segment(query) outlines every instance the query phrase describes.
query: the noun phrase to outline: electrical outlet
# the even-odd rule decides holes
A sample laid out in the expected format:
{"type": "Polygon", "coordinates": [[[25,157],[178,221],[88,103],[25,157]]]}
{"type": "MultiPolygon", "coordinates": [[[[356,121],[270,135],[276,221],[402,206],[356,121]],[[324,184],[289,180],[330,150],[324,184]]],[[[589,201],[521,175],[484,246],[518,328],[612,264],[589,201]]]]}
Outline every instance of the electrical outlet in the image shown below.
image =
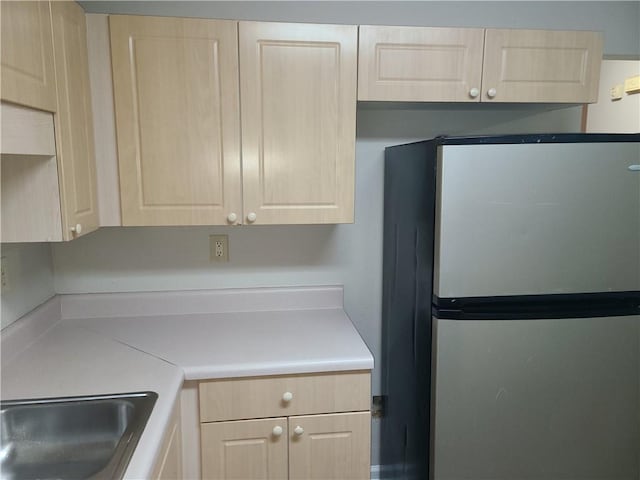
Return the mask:
{"type": "Polygon", "coordinates": [[[229,250],[228,235],[210,235],[210,262],[229,262],[229,250]]]}
{"type": "Polygon", "coordinates": [[[385,404],[386,396],[373,396],[372,400],[371,413],[372,418],[380,418],[384,417],[385,408],[385,404]]]}

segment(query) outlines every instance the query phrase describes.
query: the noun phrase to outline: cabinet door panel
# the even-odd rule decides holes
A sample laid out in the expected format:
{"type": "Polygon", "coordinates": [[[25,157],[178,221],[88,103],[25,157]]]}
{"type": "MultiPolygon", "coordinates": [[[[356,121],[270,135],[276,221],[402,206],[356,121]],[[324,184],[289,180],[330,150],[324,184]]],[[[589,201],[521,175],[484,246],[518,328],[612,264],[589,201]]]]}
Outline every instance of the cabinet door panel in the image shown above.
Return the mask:
{"type": "Polygon", "coordinates": [[[242,105],[243,185],[245,214],[256,213],[256,224],[293,223],[340,223],[353,221],[357,45],[357,28],[353,26],[240,22],[240,69],[242,105]]]}
{"type": "Polygon", "coordinates": [[[178,402],[174,409],[168,430],[162,445],[161,455],[153,471],[151,478],[155,480],[177,480],[183,477],[182,466],[182,455],[180,403],[178,402]]]}
{"type": "Polygon", "coordinates": [[[481,84],[484,29],[431,28],[422,27],[361,26],[359,32],[359,60],[358,99],[377,101],[434,101],[479,102],[479,95],[471,96],[471,90],[475,88],[479,91],[481,84]]]}
{"type": "Polygon", "coordinates": [[[202,471],[202,479],[207,480],[282,480],[288,478],[287,453],[287,418],[275,418],[273,419],[207,423],[201,425],[202,471]],[[281,434],[277,436],[273,433],[276,427],[282,428],[281,434]]]}
{"type": "Polygon", "coordinates": [[[98,212],[92,113],[89,77],[85,13],[76,2],[58,1],[51,3],[58,105],[55,121],[59,180],[63,229],[63,239],[68,240],[97,229],[99,225],[98,212]],[[78,223],[82,228],[77,229],[78,223]]]}
{"type": "Polygon", "coordinates": [[[290,443],[289,448],[289,469],[290,479],[309,480],[335,480],[358,479],[362,480],[370,478],[370,411],[352,413],[290,417],[289,422],[290,443]],[[300,426],[302,433],[298,435],[295,430],[300,426]]]}
{"type": "Polygon", "coordinates": [[[597,101],[597,97],[602,51],[602,37],[598,32],[487,29],[485,39],[485,46],[482,101],[509,102],[546,102],[587,103],[597,101]],[[487,94],[490,89],[495,89],[495,96],[491,97],[487,94]]]}
{"type": "Polygon", "coordinates": [[[1,96],[3,100],[52,112],[56,110],[56,99],[51,20],[48,1],[2,1],[0,5],[1,27],[1,96]]]}
{"type": "Polygon", "coordinates": [[[228,213],[241,211],[237,29],[237,22],[176,18],[112,16],[110,20],[113,73],[123,225],[170,225],[225,224],[228,213]]]}

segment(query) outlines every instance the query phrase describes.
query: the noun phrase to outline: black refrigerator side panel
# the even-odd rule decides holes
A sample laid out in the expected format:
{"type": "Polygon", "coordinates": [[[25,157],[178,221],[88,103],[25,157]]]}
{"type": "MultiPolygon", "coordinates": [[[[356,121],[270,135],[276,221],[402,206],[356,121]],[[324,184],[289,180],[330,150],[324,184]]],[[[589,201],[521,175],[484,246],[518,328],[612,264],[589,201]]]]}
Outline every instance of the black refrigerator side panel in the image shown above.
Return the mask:
{"type": "Polygon", "coordinates": [[[433,141],[386,148],[385,153],[385,180],[383,253],[382,358],[382,388],[385,399],[385,413],[381,423],[381,478],[427,479],[429,470],[430,378],[431,374],[431,310],[436,167],[436,145],[433,141]]]}

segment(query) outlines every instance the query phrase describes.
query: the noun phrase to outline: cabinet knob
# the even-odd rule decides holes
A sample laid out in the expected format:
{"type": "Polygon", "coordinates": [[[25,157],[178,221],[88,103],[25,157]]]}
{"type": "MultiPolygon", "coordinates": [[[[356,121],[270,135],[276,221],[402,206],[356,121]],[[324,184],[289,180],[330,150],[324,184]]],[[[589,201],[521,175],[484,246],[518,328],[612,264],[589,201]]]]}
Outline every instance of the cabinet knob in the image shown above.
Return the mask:
{"type": "Polygon", "coordinates": [[[304,432],[304,428],[298,425],[294,429],[294,434],[297,436],[301,436],[304,432]]]}
{"type": "Polygon", "coordinates": [[[227,220],[229,223],[233,223],[236,222],[237,218],[237,217],[236,213],[232,213],[234,212],[228,214],[230,215],[227,216],[227,220]]]}
{"type": "Polygon", "coordinates": [[[494,98],[496,96],[497,92],[495,88],[492,88],[487,91],[487,96],[490,98],[494,98]]]}
{"type": "Polygon", "coordinates": [[[272,431],[272,435],[276,437],[277,437],[281,436],[283,432],[283,428],[280,426],[275,426],[272,431]]]}
{"type": "Polygon", "coordinates": [[[469,92],[469,96],[472,98],[477,98],[480,92],[479,89],[474,87],[475,88],[471,88],[469,92]]]}
{"type": "Polygon", "coordinates": [[[81,234],[82,230],[82,225],[78,223],[70,228],[71,232],[78,234],[81,234]]]}
{"type": "Polygon", "coordinates": [[[284,393],[282,397],[282,400],[287,403],[291,401],[293,399],[293,395],[292,393],[287,391],[287,392],[284,393]]]}
{"type": "Polygon", "coordinates": [[[252,223],[256,221],[257,216],[255,212],[250,212],[247,216],[247,218],[248,222],[252,223]]]}

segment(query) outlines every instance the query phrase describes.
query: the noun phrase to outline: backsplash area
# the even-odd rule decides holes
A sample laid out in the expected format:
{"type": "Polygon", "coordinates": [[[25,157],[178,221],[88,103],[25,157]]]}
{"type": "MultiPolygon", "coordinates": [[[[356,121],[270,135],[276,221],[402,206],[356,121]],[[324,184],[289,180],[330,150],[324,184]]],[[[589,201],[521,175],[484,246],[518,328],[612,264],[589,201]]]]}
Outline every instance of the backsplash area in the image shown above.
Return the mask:
{"type": "Polygon", "coordinates": [[[54,286],[50,244],[3,244],[1,254],[6,285],[2,286],[1,305],[1,328],[4,328],[36,307],[55,294],[54,286]]]}

